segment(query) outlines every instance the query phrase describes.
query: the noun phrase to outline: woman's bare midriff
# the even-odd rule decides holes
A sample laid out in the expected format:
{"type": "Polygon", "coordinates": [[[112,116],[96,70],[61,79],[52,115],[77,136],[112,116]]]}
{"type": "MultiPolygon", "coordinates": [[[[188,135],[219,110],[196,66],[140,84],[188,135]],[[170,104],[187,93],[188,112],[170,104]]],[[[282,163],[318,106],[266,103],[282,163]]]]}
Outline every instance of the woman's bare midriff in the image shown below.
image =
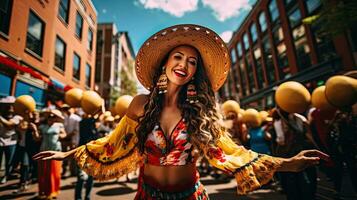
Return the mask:
{"type": "Polygon", "coordinates": [[[196,167],[194,163],[193,163],[181,166],[159,166],[147,164],[144,165],[144,173],[145,177],[147,177],[153,180],[162,186],[175,185],[180,185],[188,183],[188,184],[193,182],[196,180],[194,180],[196,176],[196,167]]]}

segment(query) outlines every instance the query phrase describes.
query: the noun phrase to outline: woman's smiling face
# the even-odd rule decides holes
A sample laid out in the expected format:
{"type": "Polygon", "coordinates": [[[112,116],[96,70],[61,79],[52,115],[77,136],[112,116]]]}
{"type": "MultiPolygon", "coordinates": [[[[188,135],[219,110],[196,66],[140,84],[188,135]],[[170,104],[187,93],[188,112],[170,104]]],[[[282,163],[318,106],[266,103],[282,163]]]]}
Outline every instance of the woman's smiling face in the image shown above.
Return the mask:
{"type": "Polygon", "coordinates": [[[197,69],[198,59],[199,54],[196,49],[190,46],[184,45],[176,47],[172,50],[165,65],[166,67],[166,74],[168,78],[169,82],[170,82],[176,85],[181,86],[185,84],[190,81],[196,72],[197,69]]]}

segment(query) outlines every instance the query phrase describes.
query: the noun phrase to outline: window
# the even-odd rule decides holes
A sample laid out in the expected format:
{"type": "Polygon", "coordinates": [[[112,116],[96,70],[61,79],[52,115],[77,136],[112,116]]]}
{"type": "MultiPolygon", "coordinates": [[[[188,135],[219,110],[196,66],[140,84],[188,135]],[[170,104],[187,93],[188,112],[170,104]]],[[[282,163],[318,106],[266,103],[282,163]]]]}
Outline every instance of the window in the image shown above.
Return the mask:
{"type": "Polygon", "coordinates": [[[75,52],[74,54],[73,61],[73,78],[77,79],[75,80],[80,80],[80,65],[81,61],[79,55],[78,56],[75,52]]]}
{"type": "Polygon", "coordinates": [[[87,43],[88,41],[87,45],[87,49],[91,51],[92,51],[93,45],[93,33],[91,29],[89,27],[88,32],[88,39],[87,43]]]}
{"type": "Polygon", "coordinates": [[[239,94],[241,88],[240,87],[239,79],[240,75],[239,72],[239,68],[236,66],[234,66],[233,69],[233,80],[235,89],[238,94],[239,94]]]}
{"type": "Polygon", "coordinates": [[[247,33],[245,33],[243,37],[244,47],[245,50],[249,49],[249,41],[247,33]]]}
{"type": "Polygon", "coordinates": [[[256,65],[256,69],[257,75],[258,86],[259,88],[263,88],[264,84],[264,76],[261,56],[261,52],[260,48],[255,48],[254,51],[254,57],[256,65]]]}
{"type": "MultiPolygon", "coordinates": [[[[88,11],[87,10],[87,8],[84,2],[82,1],[84,0],[79,0],[80,4],[79,5],[84,12],[88,11]]],[[[77,0],[77,2],[78,2],[78,1],[77,0]]]]}
{"type": "Polygon", "coordinates": [[[44,90],[35,86],[29,84],[19,80],[16,83],[15,96],[17,97],[21,95],[28,95],[32,96],[36,103],[36,106],[41,108],[42,107],[44,106],[44,90]]]}
{"type": "Polygon", "coordinates": [[[97,36],[96,39],[97,37],[96,44],[97,42],[96,48],[96,52],[99,54],[101,54],[103,49],[103,43],[104,45],[103,40],[103,32],[102,30],[98,30],[97,32],[97,36]]]}
{"type": "Polygon", "coordinates": [[[1,85],[0,90],[0,97],[5,97],[10,95],[11,89],[12,78],[11,78],[4,74],[0,73],[0,81],[1,85]]]}
{"type": "MultiPolygon", "coordinates": [[[[320,20],[310,26],[314,37],[314,40],[316,47],[318,59],[319,62],[327,61],[333,58],[337,55],[336,52],[334,45],[331,39],[332,38],[328,36],[328,34],[321,32],[322,21],[320,20]]],[[[356,29],[357,26],[352,26],[351,30],[356,29]]],[[[356,33],[355,36],[357,35],[356,33]]]]}
{"type": "Polygon", "coordinates": [[[257,40],[257,30],[256,25],[257,24],[253,23],[250,28],[251,35],[252,39],[252,41],[254,44],[257,40]]]}
{"type": "Polygon", "coordinates": [[[313,13],[319,6],[320,8],[321,3],[321,0],[307,0],[305,1],[306,3],[307,10],[309,14],[313,13]]]}
{"type": "Polygon", "coordinates": [[[59,4],[59,8],[58,15],[67,23],[68,23],[68,19],[69,7],[69,1],[67,0],[60,0],[59,4]]]}
{"type": "Polygon", "coordinates": [[[265,14],[264,12],[261,12],[259,16],[259,22],[261,30],[261,32],[265,32],[267,29],[267,24],[265,14]]]}
{"type": "Polygon", "coordinates": [[[281,43],[280,42],[284,39],[282,27],[280,25],[273,28],[273,40],[275,44],[281,43]]]}
{"type": "Polygon", "coordinates": [[[242,93],[244,97],[247,93],[249,93],[247,85],[246,72],[244,65],[244,61],[242,58],[239,63],[239,70],[241,75],[241,79],[242,85],[241,84],[242,92],[242,93]]]}
{"type": "Polygon", "coordinates": [[[77,37],[81,39],[82,37],[82,33],[83,19],[81,15],[80,16],[79,12],[77,12],[76,18],[76,22],[75,33],[77,37]]]}
{"type": "Polygon", "coordinates": [[[254,73],[252,64],[252,60],[249,54],[246,54],[247,68],[248,78],[249,86],[249,90],[250,94],[254,93],[256,90],[255,84],[254,81],[254,73]]]}
{"type": "Polygon", "coordinates": [[[237,43],[237,48],[238,56],[241,57],[242,55],[242,46],[240,42],[237,43]]]}
{"type": "Polygon", "coordinates": [[[1,0],[0,3],[0,32],[1,32],[7,35],[9,34],[9,30],[12,6],[12,0],[1,0]]]}
{"type": "Polygon", "coordinates": [[[307,39],[305,35],[305,29],[303,25],[301,25],[293,29],[292,34],[293,34],[295,49],[296,49],[297,63],[299,68],[302,69],[307,68],[311,66],[310,52],[310,48],[308,44],[307,39]]]}
{"type": "Polygon", "coordinates": [[[55,48],[55,66],[63,71],[65,71],[65,59],[66,49],[66,45],[63,40],[59,37],[57,35],[56,39],[55,48]]]}
{"type": "Polygon", "coordinates": [[[265,37],[262,42],[263,42],[263,48],[266,65],[266,69],[268,82],[270,84],[274,83],[276,79],[275,76],[275,70],[274,66],[273,59],[272,51],[269,39],[268,37],[265,37]]]}
{"type": "Polygon", "coordinates": [[[236,60],[236,55],[234,49],[231,50],[231,54],[232,64],[234,64],[235,63],[237,59],[236,60]]]}
{"type": "Polygon", "coordinates": [[[269,9],[270,13],[271,21],[274,22],[278,19],[279,15],[279,13],[277,5],[276,0],[271,0],[270,4],[269,5],[269,9]]]}
{"type": "Polygon", "coordinates": [[[299,8],[296,8],[295,10],[290,13],[292,14],[289,14],[289,17],[290,27],[293,28],[298,25],[301,21],[301,13],[299,8]]]}
{"type": "Polygon", "coordinates": [[[42,57],[43,38],[44,32],[44,27],[45,25],[43,21],[36,15],[31,11],[30,10],[28,25],[26,45],[26,48],[37,54],[38,56],[42,57]]]}
{"type": "Polygon", "coordinates": [[[290,68],[288,66],[288,61],[286,53],[286,47],[284,43],[285,42],[281,42],[277,47],[278,57],[277,55],[279,70],[280,68],[280,78],[281,76],[284,80],[285,79],[291,76],[290,72],[290,68]]]}
{"type": "Polygon", "coordinates": [[[87,62],[86,67],[85,75],[86,79],[86,86],[91,87],[91,67],[87,62]]]}
{"type": "Polygon", "coordinates": [[[99,60],[96,61],[95,72],[95,82],[100,82],[101,80],[101,61],[99,60]]]}

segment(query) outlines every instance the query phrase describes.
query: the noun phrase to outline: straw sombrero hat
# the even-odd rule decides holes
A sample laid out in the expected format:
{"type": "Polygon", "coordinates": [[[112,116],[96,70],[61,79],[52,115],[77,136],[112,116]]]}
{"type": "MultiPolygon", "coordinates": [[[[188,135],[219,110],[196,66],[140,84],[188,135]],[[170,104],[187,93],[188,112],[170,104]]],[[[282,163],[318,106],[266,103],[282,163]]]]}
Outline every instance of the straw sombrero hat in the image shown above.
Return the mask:
{"type": "Polygon", "coordinates": [[[192,24],[182,24],[166,28],[152,35],[141,47],[136,58],[136,73],[139,80],[144,87],[150,89],[157,83],[153,83],[153,78],[156,70],[162,67],[160,64],[168,53],[174,48],[181,45],[189,45],[195,47],[199,52],[203,61],[203,65],[211,83],[213,91],[216,91],[224,84],[231,64],[229,53],[225,43],[218,34],[208,28],[192,24]]]}
{"type": "Polygon", "coordinates": [[[51,109],[53,110],[47,110],[43,111],[44,116],[45,118],[54,117],[55,119],[55,121],[60,122],[64,122],[64,115],[63,117],[62,112],[56,109],[51,109]]]}

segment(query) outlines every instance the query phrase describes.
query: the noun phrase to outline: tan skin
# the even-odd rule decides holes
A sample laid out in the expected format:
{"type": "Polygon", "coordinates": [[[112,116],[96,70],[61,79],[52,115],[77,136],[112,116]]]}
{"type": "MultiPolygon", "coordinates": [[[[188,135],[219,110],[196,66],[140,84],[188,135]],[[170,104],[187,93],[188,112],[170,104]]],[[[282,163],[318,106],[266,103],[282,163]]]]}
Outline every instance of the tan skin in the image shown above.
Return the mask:
{"type": "MultiPolygon", "coordinates": [[[[167,93],[165,93],[163,110],[162,111],[159,122],[162,129],[165,134],[171,133],[177,123],[181,118],[182,114],[177,105],[179,92],[182,86],[191,80],[196,71],[198,52],[193,48],[189,46],[179,46],[174,49],[169,56],[168,60],[165,65],[168,79],[168,84],[167,93]]],[[[190,164],[182,166],[158,166],[147,164],[144,165],[144,175],[153,179],[162,186],[189,183],[193,182],[194,176],[196,172],[195,164],[190,164]]],[[[299,171],[309,166],[318,164],[321,157],[328,160],[328,156],[316,150],[309,150],[307,151],[303,151],[294,157],[286,159],[282,159],[282,163],[278,170],[279,171],[299,171]]],[[[133,100],[129,106],[127,116],[132,119],[136,120],[144,114],[144,105],[149,101],[148,96],[144,95],[137,95],[133,100]]],[[[76,152],[76,148],[67,152],[62,152],[48,151],[39,153],[33,157],[36,160],[46,160],[51,159],[62,160],[72,155],[76,152]]]]}

